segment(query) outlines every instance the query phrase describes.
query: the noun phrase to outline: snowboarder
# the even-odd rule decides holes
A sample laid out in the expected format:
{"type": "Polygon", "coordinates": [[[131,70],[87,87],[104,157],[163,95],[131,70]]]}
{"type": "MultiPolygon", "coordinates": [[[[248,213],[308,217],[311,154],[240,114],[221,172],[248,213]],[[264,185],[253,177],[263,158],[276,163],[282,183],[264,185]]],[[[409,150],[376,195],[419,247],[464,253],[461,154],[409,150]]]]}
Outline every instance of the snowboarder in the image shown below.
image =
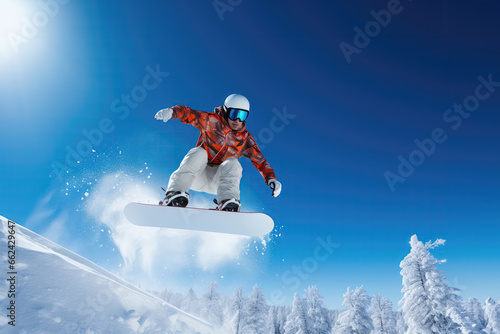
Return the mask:
{"type": "Polygon", "coordinates": [[[249,114],[250,106],[248,99],[244,96],[239,94],[232,94],[226,98],[223,106],[215,108],[213,113],[195,110],[188,107],[179,105],[160,110],[155,114],[155,119],[166,122],[170,119],[180,119],[183,123],[193,125],[201,132],[196,146],[189,151],[182,161],[179,167],[170,177],[164,200],[160,201],[159,205],[186,207],[190,198],[188,191],[192,190],[216,194],[217,210],[230,211],[239,211],[241,207],[239,186],[242,175],[242,168],[237,158],[248,157],[264,178],[267,185],[271,187],[273,197],[277,197],[281,191],[282,185],[276,178],[274,171],[259,149],[253,137],[246,129],[246,120],[249,114]]]}

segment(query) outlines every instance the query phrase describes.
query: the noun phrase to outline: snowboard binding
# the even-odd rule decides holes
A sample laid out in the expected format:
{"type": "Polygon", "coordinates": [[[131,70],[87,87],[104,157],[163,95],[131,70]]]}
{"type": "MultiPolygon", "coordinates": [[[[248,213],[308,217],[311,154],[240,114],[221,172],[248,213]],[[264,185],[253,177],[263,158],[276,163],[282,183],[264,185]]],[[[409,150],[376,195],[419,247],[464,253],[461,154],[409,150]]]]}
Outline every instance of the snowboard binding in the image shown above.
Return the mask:
{"type": "Polygon", "coordinates": [[[239,200],[235,199],[228,199],[224,200],[220,203],[217,203],[217,200],[214,199],[215,204],[218,204],[216,210],[223,211],[239,212],[241,208],[241,203],[239,200]]]}
{"type": "Polygon", "coordinates": [[[188,204],[190,197],[189,193],[188,193],[184,191],[167,191],[166,196],[163,200],[159,202],[159,205],[170,206],[182,207],[186,207],[188,204]]]}

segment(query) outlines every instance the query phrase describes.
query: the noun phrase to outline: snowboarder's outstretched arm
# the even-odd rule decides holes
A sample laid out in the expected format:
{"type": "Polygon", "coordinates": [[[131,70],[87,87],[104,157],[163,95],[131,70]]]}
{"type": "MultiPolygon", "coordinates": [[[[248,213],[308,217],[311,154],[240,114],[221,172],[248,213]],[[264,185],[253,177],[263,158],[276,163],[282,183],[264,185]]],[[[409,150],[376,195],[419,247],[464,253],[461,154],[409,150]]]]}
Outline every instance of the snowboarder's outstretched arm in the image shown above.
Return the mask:
{"type": "Polygon", "coordinates": [[[162,120],[166,122],[170,119],[178,119],[182,122],[186,124],[190,124],[201,130],[207,123],[209,117],[207,112],[200,111],[181,105],[177,105],[170,108],[163,109],[157,112],[155,116],[156,120],[162,120]]]}
{"type": "Polygon", "coordinates": [[[269,185],[273,191],[272,196],[276,197],[280,194],[281,190],[281,184],[276,178],[274,171],[263,155],[255,141],[253,137],[249,134],[248,143],[248,147],[243,154],[250,159],[252,163],[259,171],[264,178],[267,185],[269,185]]]}

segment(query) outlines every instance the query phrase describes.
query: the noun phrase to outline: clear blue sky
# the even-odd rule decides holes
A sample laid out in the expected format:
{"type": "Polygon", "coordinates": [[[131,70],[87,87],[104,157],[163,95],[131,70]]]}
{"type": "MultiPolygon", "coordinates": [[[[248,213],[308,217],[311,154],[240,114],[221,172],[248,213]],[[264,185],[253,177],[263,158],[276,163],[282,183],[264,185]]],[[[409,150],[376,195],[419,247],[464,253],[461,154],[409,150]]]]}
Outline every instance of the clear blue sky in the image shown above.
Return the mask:
{"type": "Polygon", "coordinates": [[[500,276],[500,83],[500,40],[493,38],[500,33],[500,1],[404,1],[393,7],[390,22],[383,16],[385,28],[370,22],[393,1],[241,1],[216,9],[213,2],[152,1],[142,2],[73,1],[43,10],[38,1],[25,1],[24,12],[11,7],[13,22],[2,26],[0,82],[0,214],[18,222],[114,271],[120,260],[97,220],[90,222],[81,209],[106,173],[126,172],[132,182],[147,182],[160,198],[161,189],[186,152],[197,142],[197,130],[174,120],[166,124],[153,120],[156,110],[180,103],[207,112],[220,105],[228,94],[239,92],[251,99],[251,114],[246,126],[256,138],[283,185],[282,195],[275,200],[251,163],[243,161],[242,199],[247,208],[263,210],[274,218],[282,236],[271,238],[264,256],[253,255],[255,269],[250,277],[231,263],[210,271],[195,270],[169,278],[168,283],[175,286],[226,277],[218,283],[230,293],[238,285],[260,285],[268,297],[277,289],[286,295],[285,303],[291,304],[296,283],[299,293],[309,285],[317,285],[328,306],[339,308],[346,288],[364,285],[369,294],[383,293],[396,303],[402,296],[398,264],[408,252],[410,236],[417,233],[420,240],[447,239],[447,245],[435,251],[437,257],[449,260],[441,267],[447,274],[450,284],[463,289],[462,296],[500,299],[497,283],[500,276]],[[392,190],[384,174],[397,175],[401,157],[418,165],[411,174],[400,175],[392,190]],[[323,261],[312,261],[320,237],[339,246],[323,261]],[[430,139],[436,130],[439,134],[431,154],[422,156],[415,141],[430,139]],[[90,154],[83,132],[102,126],[108,132],[96,137],[90,154]],[[67,164],[67,154],[79,147],[84,153],[73,168],[67,164]],[[359,46],[348,62],[339,45],[359,46]],[[54,164],[68,166],[60,179],[54,171],[54,164]],[[371,35],[369,42],[356,34],[355,27],[371,35]],[[462,114],[448,109],[469,102],[462,114]],[[480,75],[493,83],[478,89],[480,75]],[[290,115],[286,122],[274,120],[277,113],[290,115]],[[46,227],[57,216],[61,223],[46,227]],[[143,81],[152,70],[160,73],[143,81]],[[33,26],[28,28],[24,16],[33,26]]]}

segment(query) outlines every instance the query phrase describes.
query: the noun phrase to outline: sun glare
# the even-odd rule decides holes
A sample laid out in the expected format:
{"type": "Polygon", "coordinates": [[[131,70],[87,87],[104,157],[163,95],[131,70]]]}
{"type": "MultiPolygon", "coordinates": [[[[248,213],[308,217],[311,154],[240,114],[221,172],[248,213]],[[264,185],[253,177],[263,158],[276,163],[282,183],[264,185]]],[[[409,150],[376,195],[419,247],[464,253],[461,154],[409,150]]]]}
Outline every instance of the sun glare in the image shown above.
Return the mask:
{"type": "Polygon", "coordinates": [[[28,1],[12,0],[0,0],[0,55],[4,58],[6,57],[11,58],[15,51],[12,41],[22,35],[23,24],[28,20],[31,13],[31,7],[28,1]]]}

